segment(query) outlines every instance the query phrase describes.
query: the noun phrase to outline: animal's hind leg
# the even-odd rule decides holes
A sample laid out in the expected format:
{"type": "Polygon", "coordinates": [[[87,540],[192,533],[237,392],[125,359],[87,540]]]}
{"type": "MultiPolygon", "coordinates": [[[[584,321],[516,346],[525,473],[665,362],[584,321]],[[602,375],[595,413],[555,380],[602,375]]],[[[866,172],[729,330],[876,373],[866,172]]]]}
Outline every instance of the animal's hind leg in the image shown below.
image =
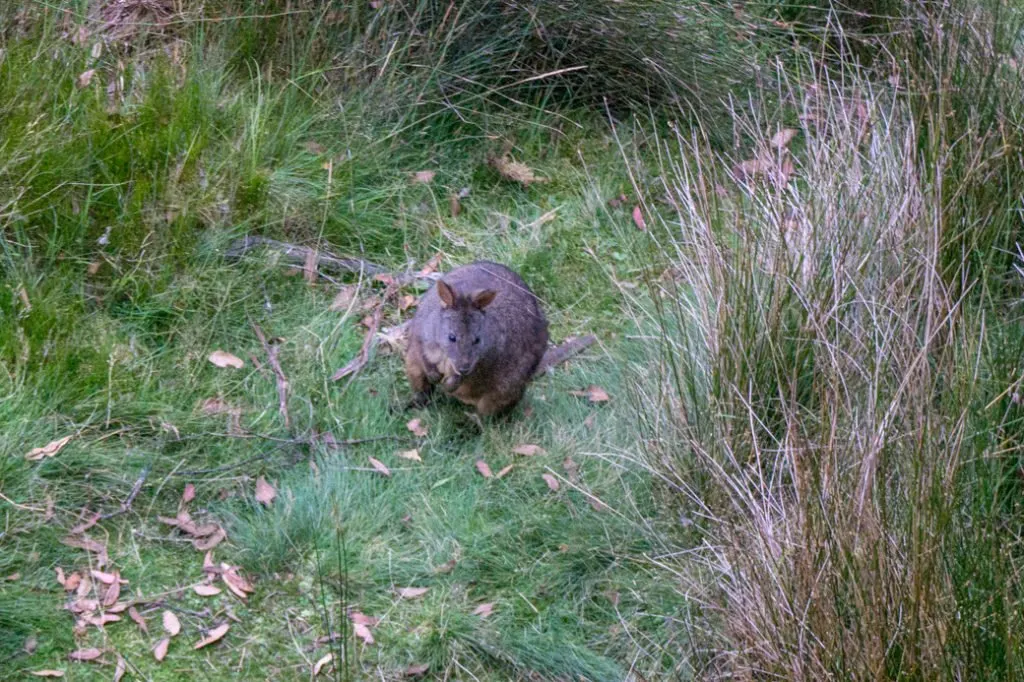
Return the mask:
{"type": "Polygon", "coordinates": [[[405,371],[411,387],[415,395],[405,408],[422,407],[428,403],[434,387],[429,378],[423,363],[415,356],[419,355],[410,349],[405,356],[405,371]]]}
{"type": "Polygon", "coordinates": [[[486,416],[499,416],[507,414],[515,407],[523,396],[523,392],[521,391],[511,394],[490,394],[481,398],[476,404],[476,408],[479,414],[486,416]]]}

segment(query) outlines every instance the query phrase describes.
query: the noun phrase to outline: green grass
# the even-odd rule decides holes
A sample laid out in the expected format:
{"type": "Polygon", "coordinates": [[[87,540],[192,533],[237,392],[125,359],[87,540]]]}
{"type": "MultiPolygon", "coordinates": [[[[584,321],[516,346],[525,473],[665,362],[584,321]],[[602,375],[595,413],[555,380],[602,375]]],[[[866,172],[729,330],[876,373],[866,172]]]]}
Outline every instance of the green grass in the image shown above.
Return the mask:
{"type": "MultiPolygon", "coordinates": [[[[219,2],[177,15],[171,3],[143,2],[149,30],[100,35],[101,2],[0,8],[0,679],[31,679],[30,670],[63,669],[68,679],[109,679],[117,652],[142,679],[309,679],[314,663],[329,652],[354,656],[334,679],[400,679],[410,665],[428,664],[427,680],[824,679],[1015,679],[1021,668],[1021,340],[1019,255],[1022,139],[1017,8],[957,2],[941,38],[926,31],[930,8],[865,5],[866,16],[817,6],[748,5],[741,10],[686,2],[453,3],[219,2]],[[534,382],[511,418],[480,423],[454,402],[403,413],[409,394],[399,358],[380,349],[355,379],[328,380],[363,344],[362,307],[385,286],[356,276],[310,283],[267,251],[228,261],[225,247],[246,233],[312,246],[406,270],[444,252],[443,270],[482,257],[515,267],[545,303],[554,339],[593,332],[597,346],[534,382]],[[99,522],[87,535],[104,543],[150,627],[147,635],[128,619],[78,631],[54,572],[94,569],[94,555],[61,543],[85,512],[115,512],[145,474],[130,511],[99,522]],[[204,555],[157,517],[174,515],[190,482],[192,516],[228,530],[214,559],[240,565],[256,586],[249,598],[195,595],[204,555]],[[791,148],[797,172],[785,187],[730,176],[733,163],[756,156],[781,124],[800,128],[791,148]],[[501,177],[487,160],[506,151],[547,180],[524,187],[501,177]],[[257,325],[275,342],[288,383],[287,425],[257,325]],[[166,608],[183,624],[163,663],[152,657],[166,608]],[[350,610],[380,619],[366,645],[343,625],[350,610]],[[27,462],[28,450],[73,435],[56,457],[27,462]],[[352,310],[329,310],[340,285],[360,286],[352,310]],[[206,359],[218,348],[244,359],[244,369],[218,369],[206,359]],[[225,641],[194,651],[205,628],[231,623],[225,641]],[[101,663],[69,663],[67,653],[90,646],[106,650],[101,663]],[[594,406],[570,391],[599,384],[613,399],[594,406]],[[270,507],[253,498],[260,476],[277,490],[270,507]],[[513,469],[501,479],[484,479],[476,461],[513,469]],[[524,442],[545,449],[533,458],[511,452],[524,442]],[[405,427],[413,416],[429,428],[421,439],[405,427]],[[640,203],[648,231],[639,231],[630,213],[640,203]],[[237,414],[203,412],[213,398],[237,414]],[[414,600],[399,596],[404,587],[429,588],[414,600]],[[431,183],[411,181],[423,169],[437,172],[431,183]],[[341,631],[346,646],[317,640],[341,631]],[[906,67],[895,82],[890,54],[906,67]],[[397,456],[416,447],[422,463],[397,456]],[[352,445],[325,446],[325,433],[352,445]]],[[[386,303],[384,327],[410,316],[386,303]]]]}

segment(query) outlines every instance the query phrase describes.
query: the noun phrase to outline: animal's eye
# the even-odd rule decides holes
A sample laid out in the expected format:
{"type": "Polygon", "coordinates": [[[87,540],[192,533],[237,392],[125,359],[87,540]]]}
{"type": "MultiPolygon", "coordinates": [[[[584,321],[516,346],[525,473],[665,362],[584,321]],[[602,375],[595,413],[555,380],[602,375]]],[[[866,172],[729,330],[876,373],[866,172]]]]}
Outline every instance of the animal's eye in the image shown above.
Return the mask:
{"type": "Polygon", "coordinates": [[[473,342],[474,346],[475,345],[479,344],[481,340],[480,337],[476,337],[473,342]]]}
{"type": "Polygon", "coordinates": [[[455,343],[457,339],[455,335],[453,334],[449,334],[448,339],[451,343],[455,343]]]}

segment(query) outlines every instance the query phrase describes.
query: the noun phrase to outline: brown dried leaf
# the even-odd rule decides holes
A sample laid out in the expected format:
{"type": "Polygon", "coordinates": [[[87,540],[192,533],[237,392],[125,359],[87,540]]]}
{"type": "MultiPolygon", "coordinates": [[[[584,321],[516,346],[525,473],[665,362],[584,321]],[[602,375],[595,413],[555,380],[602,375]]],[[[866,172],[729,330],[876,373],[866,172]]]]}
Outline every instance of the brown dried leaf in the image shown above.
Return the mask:
{"type": "Polygon", "coordinates": [[[428,184],[432,182],[436,175],[436,171],[429,170],[415,172],[411,176],[412,184],[428,184]]]}
{"type": "Polygon", "coordinates": [[[449,198],[449,203],[450,215],[454,218],[459,216],[461,212],[461,203],[459,198],[457,194],[452,194],[449,198]]]}
{"type": "Polygon", "coordinates": [[[766,174],[772,170],[773,164],[771,160],[762,158],[757,158],[744,161],[737,164],[733,170],[739,180],[751,179],[759,175],[766,174]]]}
{"type": "Polygon", "coordinates": [[[107,609],[107,613],[120,613],[126,610],[129,606],[129,602],[118,602],[108,608],[107,609]]]}
{"type": "Polygon", "coordinates": [[[193,587],[193,588],[196,593],[201,596],[214,596],[220,594],[222,590],[214,585],[206,584],[200,584],[193,587]]]}
{"type": "Polygon", "coordinates": [[[23,651],[27,654],[31,655],[35,652],[38,646],[38,640],[34,637],[29,636],[23,644],[23,651]]]}
{"type": "Polygon", "coordinates": [[[511,472],[515,465],[511,464],[505,467],[498,472],[495,476],[495,478],[500,479],[502,478],[510,472],[511,472]]]}
{"type": "Polygon", "coordinates": [[[303,144],[304,149],[311,154],[318,156],[325,154],[325,148],[319,143],[315,141],[308,141],[303,144]]]}
{"type": "Polygon", "coordinates": [[[192,501],[195,497],[195,487],[193,483],[188,483],[184,488],[181,500],[183,504],[187,504],[192,501]]]}
{"type": "Polygon", "coordinates": [[[244,367],[244,361],[233,354],[220,350],[214,350],[208,358],[209,362],[220,368],[226,368],[230,367],[240,369],[244,367]]]}
{"type": "Polygon", "coordinates": [[[361,624],[367,626],[376,626],[379,622],[379,618],[368,616],[359,611],[355,611],[349,614],[350,621],[355,624],[361,624]]]}
{"type": "Polygon", "coordinates": [[[579,480],[578,471],[578,466],[570,456],[567,456],[563,462],[563,469],[565,470],[570,481],[577,484],[579,480]]]}
{"type": "Polygon", "coordinates": [[[541,475],[543,479],[552,491],[558,491],[560,487],[560,484],[557,478],[552,475],[553,474],[545,473],[541,475]]]}
{"type": "Polygon", "coordinates": [[[99,615],[86,615],[83,620],[102,629],[105,624],[112,622],[117,622],[121,620],[120,616],[108,613],[104,613],[99,615]]]}
{"type": "Polygon", "coordinates": [[[170,642],[170,638],[166,637],[160,640],[155,646],[153,650],[154,658],[159,662],[163,660],[167,654],[170,642]]]}
{"type": "Polygon", "coordinates": [[[92,591],[92,581],[90,576],[84,574],[80,580],[75,594],[79,597],[85,597],[92,591]]]}
{"type": "Polygon", "coordinates": [[[404,599],[414,599],[422,596],[430,589],[426,587],[405,587],[398,589],[398,595],[404,599]]]}
{"type": "Polygon", "coordinates": [[[632,209],[632,218],[634,223],[639,230],[645,232],[647,231],[647,226],[641,207],[638,205],[632,209]]]}
{"type": "Polygon", "coordinates": [[[164,610],[162,614],[162,624],[165,631],[172,637],[173,637],[179,634],[181,630],[181,625],[177,616],[171,610],[164,610]]]}
{"type": "Polygon", "coordinates": [[[416,436],[422,438],[427,436],[428,432],[428,427],[422,423],[422,419],[416,418],[409,421],[406,425],[407,429],[416,436]]]}
{"type": "Polygon", "coordinates": [[[419,300],[414,296],[410,294],[402,296],[399,302],[399,311],[405,311],[417,305],[419,300]]]}
{"type": "Polygon", "coordinates": [[[534,456],[547,454],[540,446],[533,444],[521,444],[516,446],[512,450],[513,453],[525,456],[534,456]]]}
{"type": "Polygon", "coordinates": [[[73,661],[91,661],[100,658],[103,654],[103,650],[96,648],[87,648],[74,651],[69,654],[68,658],[73,661]]]}
{"type": "Polygon", "coordinates": [[[120,595],[121,586],[119,581],[116,581],[109,585],[102,600],[102,604],[105,608],[113,605],[117,602],[120,595]]]}
{"type": "Polygon", "coordinates": [[[777,149],[785,149],[799,132],[795,129],[787,128],[782,128],[770,139],[770,147],[777,149]]]}
{"type": "Polygon", "coordinates": [[[90,572],[91,577],[106,585],[110,585],[118,581],[119,577],[114,573],[105,572],[93,569],[90,572]]]}
{"type": "Polygon", "coordinates": [[[69,533],[73,535],[77,535],[82,533],[96,525],[100,518],[100,513],[94,513],[92,514],[88,514],[84,520],[70,529],[69,533]]]}
{"type": "Polygon", "coordinates": [[[26,454],[25,458],[30,461],[35,461],[54,456],[61,451],[74,436],[72,435],[51,442],[44,446],[33,449],[26,454]]]}
{"type": "Polygon", "coordinates": [[[120,682],[126,671],[126,662],[124,658],[118,653],[116,655],[117,658],[113,682],[120,682]]]}
{"type": "Polygon", "coordinates": [[[220,568],[213,562],[212,550],[207,552],[204,556],[203,565],[203,571],[205,572],[220,573],[220,568]]]}
{"type": "Polygon", "coordinates": [[[330,312],[340,312],[348,310],[352,303],[356,297],[358,289],[357,285],[348,285],[341,288],[333,300],[329,307],[330,312]]]}
{"type": "Polygon", "coordinates": [[[206,637],[201,640],[194,645],[194,649],[200,649],[218,641],[223,638],[230,628],[230,624],[224,623],[219,626],[209,631],[206,637]]]}
{"type": "Polygon", "coordinates": [[[105,555],[106,553],[106,547],[101,543],[84,536],[69,536],[61,540],[61,543],[67,546],[105,555]]]}
{"type": "Polygon", "coordinates": [[[314,677],[318,675],[324,667],[329,663],[334,660],[334,653],[328,653],[317,661],[314,665],[312,672],[312,674],[314,677]]]}
{"type": "Polygon", "coordinates": [[[444,256],[443,252],[438,252],[431,258],[417,274],[420,277],[426,277],[437,271],[442,261],[444,256]]]}
{"type": "Polygon", "coordinates": [[[221,543],[226,537],[226,533],[223,529],[218,527],[218,528],[211,536],[193,539],[193,546],[200,551],[207,551],[212,549],[221,543]]]}
{"type": "Polygon", "coordinates": [[[441,565],[433,569],[434,574],[447,574],[451,572],[455,568],[457,564],[457,560],[453,558],[441,565]]]}
{"type": "Polygon", "coordinates": [[[406,677],[418,677],[424,675],[429,669],[429,664],[413,664],[406,668],[402,675],[406,677]]]}
{"type": "Polygon", "coordinates": [[[309,249],[306,253],[303,269],[303,274],[305,281],[309,284],[315,284],[319,276],[318,266],[319,260],[319,255],[317,249],[309,249]]]}
{"type": "Polygon", "coordinates": [[[34,671],[29,672],[31,675],[39,677],[58,678],[64,677],[64,672],[59,670],[47,669],[42,670],[34,671]]]}
{"type": "Polygon", "coordinates": [[[492,478],[493,476],[492,472],[489,466],[485,461],[481,459],[476,461],[475,465],[480,474],[485,478],[492,478]]]}
{"type": "Polygon", "coordinates": [[[76,80],[76,87],[83,89],[90,85],[96,73],[96,69],[88,69],[79,75],[76,80]]]}
{"type": "Polygon", "coordinates": [[[396,455],[401,458],[409,460],[418,462],[422,462],[418,449],[411,449],[413,450],[401,451],[397,452],[396,455]]]}
{"type": "Polygon", "coordinates": [[[133,620],[144,633],[148,634],[148,627],[145,620],[133,605],[128,610],[129,617],[133,620]]]}
{"type": "Polygon", "coordinates": [[[371,632],[367,625],[360,623],[353,623],[353,631],[356,636],[363,640],[366,645],[373,644],[375,641],[371,632]]]}
{"type": "Polygon", "coordinates": [[[570,395],[587,398],[592,403],[598,403],[610,401],[610,395],[601,387],[594,385],[590,385],[585,389],[581,390],[569,391],[570,395]]]}
{"type": "Polygon", "coordinates": [[[480,616],[481,618],[485,618],[490,615],[493,611],[494,603],[483,603],[478,606],[473,610],[472,614],[480,616]]]}
{"type": "Polygon", "coordinates": [[[378,472],[390,478],[391,472],[389,468],[381,462],[373,457],[369,457],[368,459],[373,468],[378,472]]]}
{"type": "Polygon", "coordinates": [[[259,476],[256,482],[255,493],[255,499],[266,506],[270,506],[276,496],[276,489],[267,482],[263,476],[259,476]]]}

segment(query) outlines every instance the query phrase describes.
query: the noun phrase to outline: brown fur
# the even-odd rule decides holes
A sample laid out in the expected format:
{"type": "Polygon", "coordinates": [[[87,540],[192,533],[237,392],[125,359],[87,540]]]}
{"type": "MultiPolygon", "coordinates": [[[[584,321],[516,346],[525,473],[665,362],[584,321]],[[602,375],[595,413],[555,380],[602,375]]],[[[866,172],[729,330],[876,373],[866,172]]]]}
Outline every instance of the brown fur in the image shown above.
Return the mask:
{"type": "Polygon", "coordinates": [[[410,384],[417,395],[416,403],[423,405],[435,385],[466,404],[473,405],[480,414],[491,415],[508,410],[518,403],[545,354],[548,341],[548,325],[537,298],[517,274],[504,266],[486,261],[479,261],[450,272],[422,297],[411,324],[404,364],[410,384]]]}

